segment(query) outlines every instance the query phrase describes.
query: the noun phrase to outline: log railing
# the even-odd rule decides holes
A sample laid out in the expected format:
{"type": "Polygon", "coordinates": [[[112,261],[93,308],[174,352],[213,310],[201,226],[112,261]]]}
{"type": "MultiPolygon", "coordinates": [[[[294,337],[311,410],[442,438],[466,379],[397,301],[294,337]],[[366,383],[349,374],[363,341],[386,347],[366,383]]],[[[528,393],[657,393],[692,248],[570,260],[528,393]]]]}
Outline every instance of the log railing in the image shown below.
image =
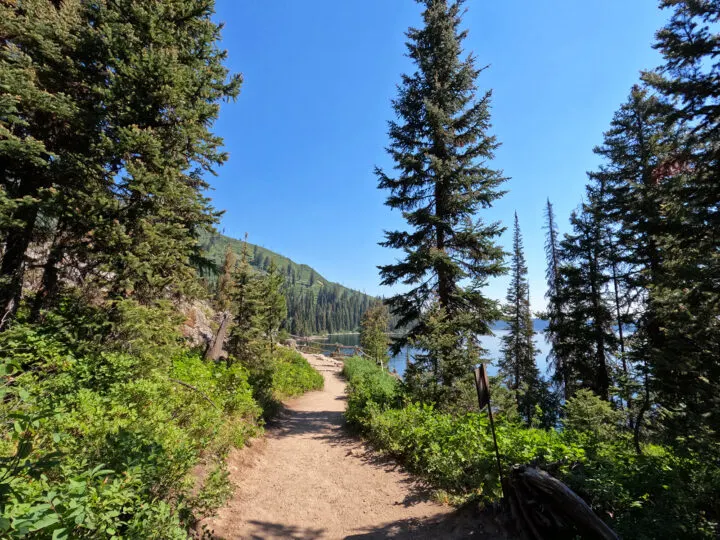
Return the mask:
{"type": "MultiPolygon", "coordinates": [[[[376,360],[359,346],[340,344],[342,343],[333,343],[321,342],[309,337],[290,335],[291,338],[297,343],[298,349],[304,352],[320,354],[329,354],[329,356],[336,358],[345,358],[355,356],[363,357],[372,360],[376,360]]],[[[384,368],[382,362],[377,363],[384,368]]]]}

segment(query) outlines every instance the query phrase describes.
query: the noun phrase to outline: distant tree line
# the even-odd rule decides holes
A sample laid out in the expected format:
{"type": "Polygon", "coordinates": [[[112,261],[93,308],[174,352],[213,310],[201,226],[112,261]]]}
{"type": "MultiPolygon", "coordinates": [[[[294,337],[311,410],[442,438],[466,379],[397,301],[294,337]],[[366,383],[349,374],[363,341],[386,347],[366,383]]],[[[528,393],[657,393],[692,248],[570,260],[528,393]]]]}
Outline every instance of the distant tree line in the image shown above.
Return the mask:
{"type": "MultiPolygon", "coordinates": [[[[283,320],[282,328],[292,334],[302,336],[348,331],[359,331],[362,314],[378,299],[371,296],[325,280],[313,269],[305,265],[301,265],[257,245],[247,244],[247,255],[248,263],[256,272],[267,273],[273,264],[283,279],[282,289],[287,303],[287,317],[283,320]]],[[[237,256],[244,250],[243,242],[220,235],[211,235],[202,238],[203,250],[209,258],[219,263],[226,261],[224,249],[229,246],[237,256]]],[[[217,280],[222,280],[223,271],[218,275],[212,272],[206,272],[207,286],[211,289],[222,286],[217,280]]]]}

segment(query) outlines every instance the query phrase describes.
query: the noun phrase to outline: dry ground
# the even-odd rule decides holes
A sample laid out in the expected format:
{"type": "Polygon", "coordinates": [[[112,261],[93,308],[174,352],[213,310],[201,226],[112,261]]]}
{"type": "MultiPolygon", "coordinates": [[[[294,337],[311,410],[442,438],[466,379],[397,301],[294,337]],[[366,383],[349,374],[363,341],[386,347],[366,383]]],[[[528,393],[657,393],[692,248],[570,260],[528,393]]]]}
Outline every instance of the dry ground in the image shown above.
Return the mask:
{"type": "Polygon", "coordinates": [[[340,363],[322,355],[305,355],[309,362],[325,376],[325,386],[322,391],[312,392],[287,403],[285,412],[268,430],[267,437],[229,457],[229,469],[236,488],[235,495],[216,517],[205,523],[219,539],[337,539],[341,538],[364,539],[398,538],[402,539],[479,538],[492,540],[504,538],[491,518],[479,515],[473,507],[458,510],[433,502],[428,491],[397,465],[374,452],[346,431],[343,413],[345,406],[345,384],[340,375],[340,363]]]}

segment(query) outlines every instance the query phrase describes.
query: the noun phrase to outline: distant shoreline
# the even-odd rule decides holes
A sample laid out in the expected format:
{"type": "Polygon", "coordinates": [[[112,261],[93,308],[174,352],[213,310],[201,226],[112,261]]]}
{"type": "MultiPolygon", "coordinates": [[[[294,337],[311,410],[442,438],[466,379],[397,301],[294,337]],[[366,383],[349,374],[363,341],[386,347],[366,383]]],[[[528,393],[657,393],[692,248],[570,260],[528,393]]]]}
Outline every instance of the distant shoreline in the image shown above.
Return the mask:
{"type": "Polygon", "coordinates": [[[336,332],[332,333],[327,333],[325,334],[308,336],[303,339],[307,339],[312,340],[315,339],[322,339],[326,338],[331,335],[358,335],[361,333],[359,332],[336,332]]]}

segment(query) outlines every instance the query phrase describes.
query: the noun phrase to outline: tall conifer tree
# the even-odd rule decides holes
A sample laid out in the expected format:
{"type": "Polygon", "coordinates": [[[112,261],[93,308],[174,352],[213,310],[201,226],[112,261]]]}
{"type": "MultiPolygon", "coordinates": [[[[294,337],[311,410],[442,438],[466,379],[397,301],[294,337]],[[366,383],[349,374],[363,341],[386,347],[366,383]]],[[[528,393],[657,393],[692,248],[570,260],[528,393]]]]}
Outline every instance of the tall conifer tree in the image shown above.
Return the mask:
{"type": "MultiPolygon", "coordinates": [[[[226,53],[216,47],[221,27],[212,20],[214,1],[156,1],[149,10],[145,1],[56,2],[32,0],[22,3],[22,8],[4,2],[0,7],[3,41],[0,64],[4,80],[10,80],[13,94],[22,98],[2,102],[2,129],[11,133],[12,144],[4,145],[0,176],[0,224],[5,230],[0,267],[0,326],[12,318],[20,299],[25,258],[32,241],[54,240],[41,284],[51,292],[58,283],[58,270],[73,269],[86,284],[94,283],[113,298],[129,297],[145,303],[170,294],[187,293],[195,284],[195,263],[201,258],[197,238],[201,230],[210,228],[217,218],[204,194],[208,185],[204,177],[225,160],[220,139],[209,130],[219,111],[218,101],[238,95],[240,77],[229,77],[223,63],[226,53]]],[[[35,312],[54,295],[37,295],[35,312]]]]}
{"type": "MultiPolygon", "coordinates": [[[[497,223],[487,224],[476,216],[479,210],[490,206],[502,193],[498,188],[505,179],[500,172],[491,168],[489,163],[498,144],[488,133],[490,126],[489,91],[476,100],[476,79],[480,72],[472,55],[463,58],[462,43],[468,32],[460,29],[463,1],[424,0],[423,28],[409,28],[407,49],[417,71],[403,77],[393,104],[398,120],[389,122],[390,143],[388,151],[395,164],[395,177],[376,168],[380,188],[389,190],[387,205],[402,212],[410,229],[387,232],[383,246],[401,250],[405,258],[380,268],[383,285],[407,284],[410,289],[387,300],[393,314],[399,317],[398,325],[409,329],[407,335],[393,344],[396,351],[409,340],[417,340],[433,332],[424,316],[436,301],[445,327],[462,349],[465,336],[489,333],[489,324],[499,316],[496,304],[480,292],[487,279],[503,272],[502,251],[494,242],[503,229],[497,223]]],[[[435,380],[446,389],[452,387],[459,376],[471,367],[435,358],[434,365],[448,367],[434,373],[435,380]]]]}
{"type": "Polygon", "coordinates": [[[43,217],[54,216],[63,209],[59,190],[67,187],[92,186],[97,179],[97,167],[93,168],[90,156],[98,141],[96,105],[86,98],[92,94],[93,77],[97,75],[97,68],[89,59],[86,43],[89,30],[83,23],[84,9],[80,3],[66,2],[56,5],[46,0],[31,0],[18,5],[14,2],[3,2],[0,7],[0,78],[3,82],[0,104],[0,280],[0,329],[6,327],[19,307],[25,274],[27,252],[31,242],[46,239],[39,237],[39,224],[43,217]]]}
{"type": "Polygon", "coordinates": [[[231,330],[228,350],[230,354],[228,358],[228,365],[236,359],[247,365],[251,365],[257,361],[258,351],[257,345],[262,333],[261,311],[262,307],[261,296],[256,275],[250,267],[247,240],[243,245],[239,263],[234,275],[234,286],[233,303],[235,308],[234,325],[231,330]]]}
{"type": "Polygon", "coordinates": [[[261,304],[262,324],[266,339],[268,340],[271,355],[274,354],[276,345],[278,332],[283,321],[287,316],[287,303],[283,292],[284,286],[284,279],[282,274],[276,265],[275,260],[271,258],[268,267],[267,273],[261,280],[260,288],[261,300],[261,304]]]}
{"type": "Polygon", "coordinates": [[[563,307],[563,314],[555,329],[554,354],[563,359],[565,370],[566,395],[571,396],[579,388],[590,388],[604,400],[609,400],[612,380],[612,370],[611,359],[616,355],[617,339],[612,327],[614,319],[606,297],[609,279],[605,272],[604,239],[598,207],[591,193],[589,201],[571,216],[572,233],[566,235],[560,245],[560,261],[557,300],[563,307]]]}
{"type": "Polygon", "coordinates": [[[546,202],[545,219],[546,240],[545,242],[547,291],[545,296],[548,301],[548,311],[545,315],[548,321],[548,326],[545,331],[546,338],[550,345],[549,359],[553,370],[552,377],[554,384],[560,391],[564,399],[568,400],[568,383],[569,377],[567,360],[563,355],[564,349],[561,342],[563,332],[565,328],[564,323],[564,304],[561,284],[560,251],[557,224],[552,204],[548,198],[546,202]]]}
{"type": "Polygon", "coordinates": [[[649,367],[663,346],[663,323],[658,313],[655,292],[661,281],[663,255],[661,244],[667,225],[663,209],[669,193],[663,170],[678,156],[681,134],[669,116],[669,107],[646,89],[637,85],[632,88],[628,99],[615,114],[601,144],[593,151],[604,159],[600,168],[589,175],[591,190],[601,196],[596,197],[606,242],[603,258],[611,271],[611,275],[623,375],[621,380],[622,398],[628,403],[636,435],[636,448],[640,448],[638,438],[645,414],[650,407],[649,367]],[[625,326],[630,324],[634,327],[625,352],[625,326]],[[632,408],[633,401],[640,406],[632,408]]]}
{"type": "Polygon", "coordinates": [[[668,193],[662,204],[667,227],[660,241],[663,258],[659,283],[655,290],[657,311],[662,321],[662,345],[653,356],[651,370],[659,401],[667,409],[672,434],[681,437],[683,447],[696,443],[698,448],[718,448],[720,439],[720,396],[715,385],[720,378],[720,316],[720,161],[720,82],[717,59],[720,54],[720,35],[717,26],[720,21],[720,3],[712,0],[663,0],[660,5],[672,12],[669,23],[658,32],[656,46],[666,62],[657,72],[645,74],[645,79],[675,107],[671,117],[688,129],[686,149],[666,162],[656,176],[663,182],[668,193]]]}
{"type": "Polygon", "coordinates": [[[528,271],[526,263],[518,217],[515,212],[512,256],[511,263],[511,280],[507,294],[503,317],[509,327],[506,335],[502,337],[503,345],[501,351],[503,356],[500,362],[500,370],[511,389],[515,392],[519,411],[528,423],[531,419],[534,411],[534,401],[540,381],[540,376],[535,361],[537,350],[534,343],[534,331],[529,299],[529,285],[527,275],[528,271]]]}

